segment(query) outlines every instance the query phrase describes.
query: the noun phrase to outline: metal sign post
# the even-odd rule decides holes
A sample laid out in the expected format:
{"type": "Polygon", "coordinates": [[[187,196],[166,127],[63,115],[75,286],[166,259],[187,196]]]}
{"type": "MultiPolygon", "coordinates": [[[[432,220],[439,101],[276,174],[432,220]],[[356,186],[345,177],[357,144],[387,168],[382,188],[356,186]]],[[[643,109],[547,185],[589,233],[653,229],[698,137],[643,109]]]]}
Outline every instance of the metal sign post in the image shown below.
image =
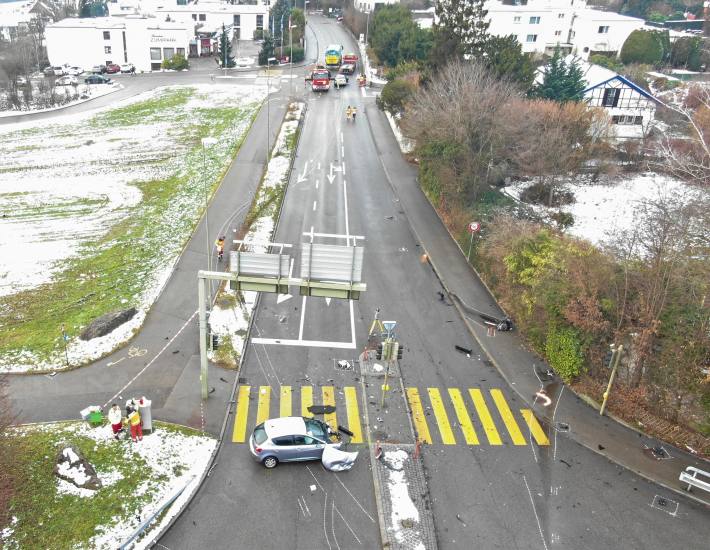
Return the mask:
{"type": "Polygon", "coordinates": [[[470,257],[472,246],[473,238],[474,234],[480,231],[481,225],[479,222],[472,222],[467,225],[467,230],[470,234],[470,242],[467,257],[467,261],[470,261],[470,257]]]}

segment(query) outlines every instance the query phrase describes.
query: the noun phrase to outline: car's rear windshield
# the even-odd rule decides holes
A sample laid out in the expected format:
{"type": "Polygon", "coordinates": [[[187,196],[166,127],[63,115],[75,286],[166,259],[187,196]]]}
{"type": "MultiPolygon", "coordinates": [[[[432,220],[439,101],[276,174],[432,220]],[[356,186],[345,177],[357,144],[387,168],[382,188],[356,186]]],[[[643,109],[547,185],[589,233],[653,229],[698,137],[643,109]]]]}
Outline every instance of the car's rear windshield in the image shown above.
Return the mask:
{"type": "Polygon", "coordinates": [[[255,443],[260,444],[267,440],[267,436],[266,431],[263,424],[259,424],[254,430],[253,434],[255,443]]]}

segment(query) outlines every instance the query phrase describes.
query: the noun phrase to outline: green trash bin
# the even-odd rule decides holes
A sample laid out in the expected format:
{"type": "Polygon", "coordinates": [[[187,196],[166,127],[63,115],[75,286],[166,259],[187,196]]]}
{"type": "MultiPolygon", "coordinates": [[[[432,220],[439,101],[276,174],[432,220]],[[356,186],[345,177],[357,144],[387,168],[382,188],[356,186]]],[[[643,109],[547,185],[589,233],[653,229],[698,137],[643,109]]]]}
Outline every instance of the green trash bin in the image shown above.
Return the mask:
{"type": "Polygon", "coordinates": [[[90,412],[87,419],[89,423],[92,427],[96,427],[102,425],[104,420],[103,413],[99,410],[90,412]]]}

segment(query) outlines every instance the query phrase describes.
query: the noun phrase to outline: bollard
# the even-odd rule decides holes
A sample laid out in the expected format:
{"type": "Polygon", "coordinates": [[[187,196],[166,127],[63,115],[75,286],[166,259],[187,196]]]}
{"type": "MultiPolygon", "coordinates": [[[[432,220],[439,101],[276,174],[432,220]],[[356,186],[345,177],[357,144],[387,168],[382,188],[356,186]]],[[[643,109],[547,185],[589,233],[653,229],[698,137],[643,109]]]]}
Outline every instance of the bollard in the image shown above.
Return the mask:
{"type": "Polygon", "coordinates": [[[379,440],[377,440],[375,444],[375,451],[374,456],[375,454],[375,459],[379,459],[381,457],[382,451],[379,440]]]}
{"type": "Polygon", "coordinates": [[[415,444],[415,450],[413,458],[417,459],[418,458],[420,457],[421,449],[421,440],[417,437],[415,444]]]}

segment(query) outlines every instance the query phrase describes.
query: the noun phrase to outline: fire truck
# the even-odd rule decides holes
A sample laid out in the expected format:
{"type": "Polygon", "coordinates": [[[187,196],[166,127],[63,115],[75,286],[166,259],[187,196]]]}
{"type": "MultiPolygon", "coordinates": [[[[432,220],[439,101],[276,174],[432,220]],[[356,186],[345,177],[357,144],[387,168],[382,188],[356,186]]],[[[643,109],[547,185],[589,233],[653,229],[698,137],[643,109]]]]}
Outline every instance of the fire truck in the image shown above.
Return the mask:
{"type": "Polygon", "coordinates": [[[331,75],[329,70],[323,66],[317,65],[312,71],[310,75],[306,80],[311,82],[312,91],[328,91],[330,87],[331,75]]]}

